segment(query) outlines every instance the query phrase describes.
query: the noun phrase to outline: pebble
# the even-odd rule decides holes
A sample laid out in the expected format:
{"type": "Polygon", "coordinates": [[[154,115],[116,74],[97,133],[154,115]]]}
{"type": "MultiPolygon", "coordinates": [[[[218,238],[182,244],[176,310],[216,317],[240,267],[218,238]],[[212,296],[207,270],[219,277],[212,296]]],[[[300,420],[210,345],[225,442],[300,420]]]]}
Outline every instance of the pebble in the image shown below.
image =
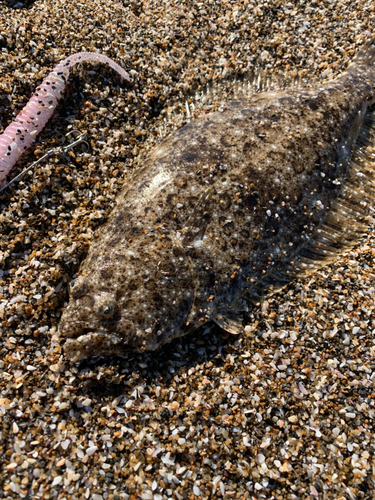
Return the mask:
{"type": "Polygon", "coordinates": [[[18,165],[19,171],[53,147],[63,144],[65,134],[74,128],[89,134],[91,151],[81,156],[72,152],[69,161],[54,157],[0,195],[0,242],[0,458],[4,467],[0,483],[0,498],[123,500],[148,499],[271,498],[279,500],[304,498],[351,499],[371,498],[374,487],[373,471],[375,400],[374,223],[362,243],[334,265],[327,266],[310,278],[293,284],[255,308],[243,337],[233,337],[211,325],[156,352],[79,365],[68,364],[55,337],[59,319],[67,299],[67,284],[75,275],[99,226],[113,207],[116,195],[152,148],[180,123],[185,95],[200,84],[248,70],[297,73],[305,77],[330,78],[341,72],[374,29],[375,9],[372,1],[250,1],[202,2],[179,0],[137,2],[114,0],[8,0],[0,4],[0,132],[15,117],[47,73],[63,58],[80,51],[101,51],[122,65],[133,77],[132,87],[122,83],[108,68],[86,64],[75,68],[65,96],[51,121],[18,165]]]}

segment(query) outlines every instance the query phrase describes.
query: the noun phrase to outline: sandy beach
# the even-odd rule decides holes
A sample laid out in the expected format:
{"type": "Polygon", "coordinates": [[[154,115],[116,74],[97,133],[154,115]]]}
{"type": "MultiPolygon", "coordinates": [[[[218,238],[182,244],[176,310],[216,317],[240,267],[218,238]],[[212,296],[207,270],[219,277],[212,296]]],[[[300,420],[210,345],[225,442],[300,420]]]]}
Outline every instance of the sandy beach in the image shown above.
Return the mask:
{"type": "Polygon", "coordinates": [[[248,71],[286,72],[308,79],[333,78],[346,68],[360,47],[375,30],[375,7],[372,1],[219,1],[39,0],[32,2],[8,0],[0,3],[0,134],[24,106],[44,77],[64,58],[79,51],[101,52],[116,61],[132,76],[133,84],[125,83],[107,66],[85,63],[74,67],[65,93],[51,120],[11,174],[18,173],[52,148],[66,144],[65,134],[73,130],[87,132],[90,149],[85,155],[73,150],[67,159],[53,156],[0,195],[0,499],[106,500],[309,499],[353,500],[374,498],[375,340],[374,224],[370,221],[368,237],[340,260],[307,279],[295,282],[253,309],[245,334],[237,338],[210,324],[153,352],[74,364],[65,357],[57,337],[58,321],[68,301],[68,288],[101,224],[114,206],[116,195],[152,148],[180,123],[167,110],[184,108],[184,96],[198,85],[248,71]]]}

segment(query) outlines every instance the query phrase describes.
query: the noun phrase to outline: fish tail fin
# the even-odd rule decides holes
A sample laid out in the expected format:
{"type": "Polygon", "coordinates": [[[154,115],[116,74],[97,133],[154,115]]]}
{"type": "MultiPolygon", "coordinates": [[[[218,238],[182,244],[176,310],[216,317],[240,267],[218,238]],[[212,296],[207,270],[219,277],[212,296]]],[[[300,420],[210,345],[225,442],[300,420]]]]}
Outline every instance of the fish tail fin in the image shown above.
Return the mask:
{"type": "Polygon", "coordinates": [[[354,65],[359,66],[357,65],[364,66],[371,66],[375,64],[375,37],[364,43],[364,44],[360,49],[354,58],[350,66],[354,65]]]}
{"type": "Polygon", "coordinates": [[[353,85],[366,101],[367,106],[372,106],[375,102],[374,86],[375,80],[375,36],[373,38],[364,43],[346,70],[339,78],[344,85],[349,84],[353,85]]]}

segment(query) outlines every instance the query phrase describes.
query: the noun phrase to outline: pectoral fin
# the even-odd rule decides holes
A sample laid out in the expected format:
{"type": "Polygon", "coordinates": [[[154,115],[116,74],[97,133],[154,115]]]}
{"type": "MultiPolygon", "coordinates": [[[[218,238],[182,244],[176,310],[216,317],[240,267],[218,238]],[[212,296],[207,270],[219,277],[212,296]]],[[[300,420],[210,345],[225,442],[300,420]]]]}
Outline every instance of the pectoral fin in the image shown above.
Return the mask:
{"type": "Polygon", "coordinates": [[[210,187],[205,190],[198,200],[191,215],[190,215],[182,232],[181,243],[184,247],[199,247],[199,243],[202,239],[210,221],[210,216],[215,199],[215,193],[214,188],[210,187]]]}
{"type": "Polygon", "coordinates": [[[227,309],[222,311],[218,311],[212,316],[212,320],[219,326],[228,332],[237,335],[243,333],[243,317],[241,313],[236,310],[231,309],[227,309]]]}

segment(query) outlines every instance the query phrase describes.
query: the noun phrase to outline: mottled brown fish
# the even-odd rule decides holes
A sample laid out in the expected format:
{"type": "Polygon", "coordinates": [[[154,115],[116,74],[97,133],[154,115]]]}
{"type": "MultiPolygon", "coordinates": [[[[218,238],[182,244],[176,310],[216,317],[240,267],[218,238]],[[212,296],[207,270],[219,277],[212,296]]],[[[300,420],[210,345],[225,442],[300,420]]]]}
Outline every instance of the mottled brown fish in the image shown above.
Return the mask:
{"type": "Polygon", "coordinates": [[[126,350],[154,350],[163,344],[188,333],[211,320],[230,332],[242,332],[243,316],[251,305],[265,295],[335,259],[344,251],[353,246],[368,228],[366,219],[374,191],[374,114],[370,107],[375,101],[375,46],[369,42],[362,49],[347,70],[336,80],[307,88],[265,92],[227,103],[220,110],[198,117],[174,133],[156,148],[128,183],[118,198],[116,207],[91,247],[78,276],[70,285],[71,300],[60,319],[59,334],[65,340],[65,353],[78,361],[88,356],[119,354],[126,350]]]}

